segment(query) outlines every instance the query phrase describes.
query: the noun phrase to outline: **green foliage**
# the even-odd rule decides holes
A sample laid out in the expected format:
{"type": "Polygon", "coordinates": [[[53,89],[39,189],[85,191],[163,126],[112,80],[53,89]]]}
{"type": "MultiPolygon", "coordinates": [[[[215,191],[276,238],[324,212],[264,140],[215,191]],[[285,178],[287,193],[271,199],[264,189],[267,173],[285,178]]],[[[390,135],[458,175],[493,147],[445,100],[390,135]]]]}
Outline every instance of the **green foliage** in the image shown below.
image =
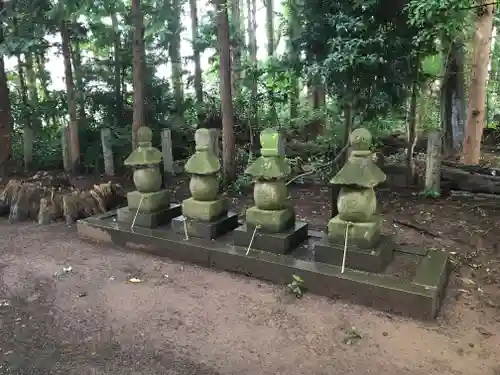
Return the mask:
{"type": "MultiPolygon", "coordinates": [[[[238,179],[232,184],[233,191],[245,191],[251,182],[243,173],[257,147],[254,143],[260,130],[277,125],[287,138],[290,162],[297,167],[315,169],[326,179],[333,171],[331,161],[343,137],[343,106],[350,103],[354,108],[354,125],[368,127],[377,138],[385,133],[405,129],[404,109],[413,81],[418,80],[423,93],[418,97],[423,127],[439,124],[438,99],[435,92],[428,92],[429,82],[441,75],[443,62],[440,51],[447,48],[441,39],[452,40],[468,29],[470,12],[463,10],[473,0],[397,0],[391,6],[376,0],[347,2],[286,0],[277,33],[286,37],[286,52],[263,59],[255,65],[249,61],[247,48],[243,46],[241,65],[233,68],[243,72],[241,86],[233,99],[235,111],[235,132],[239,150],[237,156],[238,179]],[[306,85],[326,85],[329,94],[326,103],[313,108],[302,93],[296,98],[293,91],[306,85]],[[290,110],[292,100],[298,99],[297,114],[291,117],[290,110]],[[311,134],[315,124],[322,124],[322,135],[311,134]],[[258,94],[253,98],[250,91],[256,81],[258,94]],[[415,69],[415,61],[421,61],[420,69],[415,69]]],[[[48,37],[58,33],[61,21],[69,21],[74,55],[77,44],[81,51],[81,64],[74,64],[74,76],[80,75],[77,89],[82,92],[87,121],[80,129],[80,141],[83,161],[88,171],[102,171],[101,127],[110,127],[114,135],[113,150],[118,168],[129,153],[132,123],[132,35],[130,2],[77,0],[10,1],[0,18],[5,28],[5,42],[0,45],[0,53],[15,57],[29,53],[41,58],[42,65],[36,64],[38,102],[36,111],[42,118],[42,129],[37,130],[34,148],[34,168],[52,168],[61,166],[60,130],[67,118],[66,92],[48,89],[51,79],[43,65],[50,47],[60,47],[48,37]],[[115,60],[113,39],[117,35],[119,40],[118,62],[115,60]],[[121,91],[117,92],[115,65],[120,76],[121,91]],[[116,15],[119,25],[110,24],[110,14],[116,15]]],[[[201,123],[221,127],[216,13],[212,7],[197,10],[200,16],[198,36],[193,45],[197,51],[209,53],[210,66],[203,68],[204,103],[197,103],[190,91],[185,93],[181,117],[174,101],[170,81],[156,75],[158,66],[167,63],[174,35],[184,28],[175,19],[171,1],[141,0],[144,15],[146,54],[146,123],[153,129],[155,146],[160,146],[160,129],[171,127],[175,159],[187,158],[193,151],[193,131],[201,123]]],[[[21,99],[18,72],[9,72],[12,108],[16,127],[14,138],[15,161],[22,162],[21,129],[32,111],[21,99]]],[[[497,78],[490,81],[490,122],[494,123],[495,110],[500,97],[497,78]]],[[[230,37],[232,46],[244,45],[244,38],[230,17],[230,37]]],[[[500,48],[495,48],[493,67],[497,64],[500,48]]],[[[186,75],[186,88],[191,86],[192,78],[186,75]]]]}
{"type": "Polygon", "coordinates": [[[301,298],[305,292],[304,281],[302,278],[296,275],[292,275],[292,282],[289,284],[287,286],[288,291],[296,296],[296,298],[301,298]]]}
{"type": "Polygon", "coordinates": [[[463,34],[465,26],[468,24],[467,17],[470,13],[469,8],[475,4],[472,0],[409,0],[406,9],[408,13],[408,20],[410,25],[417,28],[418,32],[415,36],[414,42],[417,47],[423,44],[434,44],[437,39],[452,40],[463,34]]]}
{"type": "Polygon", "coordinates": [[[386,4],[377,1],[351,2],[328,2],[318,0],[302,4],[301,12],[305,20],[302,33],[302,44],[308,56],[307,61],[311,74],[320,74],[324,77],[331,94],[337,94],[343,103],[351,103],[364,119],[372,119],[394,107],[400,106],[408,95],[408,91],[414,78],[410,62],[413,51],[412,39],[416,31],[409,27],[400,13],[403,8],[399,4],[389,10],[386,4]]]}

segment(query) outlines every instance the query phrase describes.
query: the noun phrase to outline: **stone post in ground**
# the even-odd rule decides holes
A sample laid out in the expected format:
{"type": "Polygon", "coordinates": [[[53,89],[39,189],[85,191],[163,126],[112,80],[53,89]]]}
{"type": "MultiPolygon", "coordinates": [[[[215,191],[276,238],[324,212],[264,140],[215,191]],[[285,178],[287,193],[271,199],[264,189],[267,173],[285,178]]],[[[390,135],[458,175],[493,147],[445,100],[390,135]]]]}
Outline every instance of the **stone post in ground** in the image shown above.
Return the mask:
{"type": "Polygon", "coordinates": [[[181,205],[170,204],[170,193],[165,189],[161,189],[162,185],[162,174],[160,170],[160,164],[162,160],[162,155],[160,151],[152,146],[152,132],[150,128],[146,127],[140,127],[137,132],[138,146],[124,162],[125,166],[130,166],[134,168],[133,179],[136,190],[127,194],[127,198],[128,206],[117,210],[117,221],[129,224],[132,226],[139,226],[153,228],[163,224],[167,224],[171,219],[181,214],[181,205]]]}
{"type": "Polygon", "coordinates": [[[221,166],[219,159],[213,151],[211,135],[209,129],[198,129],[195,134],[195,139],[196,149],[195,154],[190,157],[185,166],[185,171],[191,175],[189,187],[192,196],[182,202],[182,211],[183,217],[175,218],[172,222],[172,226],[175,232],[186,234],[190,236],[213,239],[236,228],[238,224],[237,215],[233,213],[228,213],[228,200],[219,196],[219,174],[221,166]]]}
{"type": "Polygon", "coordinates": [[[163,164],[165,180],[168,180],[168,177],[173,176],[175,173],[174,169],[173,148],[171,134],[171,130],[167,128],[162,130],[161,137],[162,146],[163,164]]]}
{"type": "Polygon", "coordinates": [[[315,260],[320,262],[341,265],[344,257],[346,236],[347,236],[347,246],[346,267],[378,272],[391,260],[393,249],[388,241],[381,242],[381,218],[377,211],[377,200],[374,188],[386,180],[386,174],[374,163],[370,149],[372,137],[369,131],[363,128],[358,128],[351,133],[349,138],[351,152],[344,166],[333,178],[329,183],[341,186],[337,201],[338,214],[328,221],[327,236],[315,246],[315,260]]]}
{"type": "Polygon", "coordinates": [[[245,225],[236,229],[234,240],[236,246],[250,246],[256,249],[283,254],[292,251],[296,246],[307,238],[307,223],[296,222],[294,209],[289,200],[286,183],[286,179],[291,173],[291,168],[285,157],[283,138],[278,132],[272,129],[267,129],[262,132],[260,137],[261,147],[261,156],[248,166],[245,172],[255,179],[254,194],[253,194],[255,206],[247,209],[245,225]]]}
{"type": "Polygon", "coordinates": [[[112,134],[110,128],[101,128],[101,139],[103,152],[104,164],[104,170],[106,175],[111,177],[115,175],[114,164],[114,159],[112,149],[112,134]]]}
{"type": "Polygon", "coordinates": [[[436,197],[440,196],[441,163],[442,153],[442,133],[438,130],[432,130],[428,132],[428,138],[426,158],[425,190],[424,191],[425,195],[436,197]]]}

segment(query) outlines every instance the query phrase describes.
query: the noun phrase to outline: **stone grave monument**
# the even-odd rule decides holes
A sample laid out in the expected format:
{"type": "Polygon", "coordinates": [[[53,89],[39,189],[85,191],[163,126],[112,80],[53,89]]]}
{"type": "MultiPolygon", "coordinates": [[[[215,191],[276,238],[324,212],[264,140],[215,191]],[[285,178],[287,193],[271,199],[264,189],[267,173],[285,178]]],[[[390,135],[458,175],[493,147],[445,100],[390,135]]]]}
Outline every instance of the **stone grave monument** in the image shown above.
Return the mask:
{"type": "Polygon", "coordinates": [[[435,318],[443,297],[449,274],[448,252],[416,246],[394,245],[390,237],[381,234],[381,217],[377,210],[377,203],[374,188],[385,180],[385,175],[373,162],[370,151],[371,135],[366,129],[356,129],[350,135],[351,156],[331,182],[342,187],[337,202],[338,214],[328,222],[326,233],[309,230],[307,223],[296,220],[294,210],[288,197],[286,181],[292,171],[285,157],[282,139],[277,131],[268,129],[260,134],[261,156],[245,170],[255,180],[254,193],[254,205],[246,211],[244,224],[237,227],[236,215],[228,212],[228,202],[219,195],[218,178],[220,163],[211,146],[210,134],[204,128],[195,132],[196,150],[184,167],[191,176],[190,186],[191,196],[179,205],[172,205],[167,191],[161,189],[160,152],[151,146],[151,130],[144,127],[138,131],[139,146],[127,159],[125,164],[134,167],[134,180],[137,190],[128,194],[128,207],[96,215],[77,222],[79,236],[103,243],[111,243],[134,250],[194,263],[206,267],[235,272],[285,285],[297,276],[301,278],[307,291],[333,298],[343,298],[383,310],[427,320],[435,318]]]}
{"type": "Polygon", "coordinates": [[[171,204],[170,199],[170,192],[165,189],[161,189],[162,185],[162,174],[160,170],[160,164],[162,160],[162,155],[160,151],[152,146],[152,132],[150,128],[143,126],[137,132],[138,146],[123,163],[134,168],[133,179],[136,190],[127,194],[127,206],[117,210],[117,222],[141,227],[154,228],[167,223],[173,218],[181,214],[181,206],[177,204],[171,204]]]}
{"type": "Polygon", "coordinates": [[[342,186],[337,201],[338,215],[329,220],[326,237],[319,241],[314,248],[316,261],[340,266],[344,263],[345,267],[372,272],[380,272],[391,261],[394,248],[391,238],[381,235],[381,218],[377,211],[377,201],[374,189],[377,185],[385,181],[386,176],[373,160],[370,149],[372,137],[369,131],[364,128],[358,128],[351,133],[349,139],[351,152],[346,163],[329,183],[342,186]],[[346,252],[346,256],[344,260],[344,252],[346,252]]]}
{"type": "Polygon", "coordinates": [[[214,152],[212,145],[212,136],[209,129],[200,128],[195,133],[195,139],[196,149],[195,154],[190,157],[185,166],[185,171],[191,175],[189,187],[192,196],[182,202],[182,216],[173,219],[172,224],[173,230],[177,233],[183,233],[195,237],[213,239],[232,230],[238,226],[238,214],[228,212],[228,200],[219,196],[219,174],[221,166],[218,158],[214,152]]]}
{"type": "Polygon", "coordinates": [[[291,174],[291,168],[285,157],[283,139],[277,131],[270,129],[266,129],[260,134],[261,150],[261,156],[257,159],[244,172],[254,178],[255,182],[253,196],[255,205],[246,210],[246,218],[245,223],[234,231],[234,245],[251,248],[281,254],[288,253],[308,238],[308,223],[296,222],[294,209],[289,201],[287,188],[285,179],[291,174]]]}

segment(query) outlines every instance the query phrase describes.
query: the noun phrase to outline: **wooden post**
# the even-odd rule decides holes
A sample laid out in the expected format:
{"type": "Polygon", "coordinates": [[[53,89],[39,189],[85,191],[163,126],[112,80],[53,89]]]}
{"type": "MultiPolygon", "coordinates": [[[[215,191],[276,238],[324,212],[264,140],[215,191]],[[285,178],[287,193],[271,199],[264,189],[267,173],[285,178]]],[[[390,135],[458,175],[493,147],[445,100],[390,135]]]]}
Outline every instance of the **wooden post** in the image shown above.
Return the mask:
{"type": "Polygon", "coordinates": [[[428,137],[426,161],[425,188],[424,193],[434,196],[440,196],[441,163],[442,151],[442,133],[438,130],[432,130],[428,132],[428,137]]]}
{"type": "Polygon", "coordinates": [[[67,172],[71,172],[70,148],[69,129],[69,128],[66,124],[62,129],[61,132],[61,136],[62,154],[64,171],[67,172]]]}
{"type": "Polygon", "coordinates": [[[114,164],[114,160],[112,148],[112,136],[110,128],[101,128],[101,139],[103,152],[104,164],[104,171],[107,176],[115,176],[114,164]]]}
{"type": "Polygon", "coordinates": [[[163,129],[161,134],[162,148],[163,161],[164,171],[165,178],[175,175],[174,167],[173,152],[172,140],[171,135],[171,129],[163,129]]]}

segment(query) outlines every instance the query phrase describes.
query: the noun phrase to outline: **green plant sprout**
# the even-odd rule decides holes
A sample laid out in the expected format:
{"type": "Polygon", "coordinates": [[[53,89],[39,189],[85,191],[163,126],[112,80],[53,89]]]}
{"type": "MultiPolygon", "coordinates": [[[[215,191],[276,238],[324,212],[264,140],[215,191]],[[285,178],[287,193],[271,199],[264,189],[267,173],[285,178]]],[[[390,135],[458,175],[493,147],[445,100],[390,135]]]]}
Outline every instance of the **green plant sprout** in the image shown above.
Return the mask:
{"type": "Polygon", "coordinates": [[[289,284],[287,286],[288,291],[296,296],[296,298],[300,298],[303,296],[305,289],[304,284],[304,280],[300,277],[296,275],[292,275],[293,281],[289,284]]]}

